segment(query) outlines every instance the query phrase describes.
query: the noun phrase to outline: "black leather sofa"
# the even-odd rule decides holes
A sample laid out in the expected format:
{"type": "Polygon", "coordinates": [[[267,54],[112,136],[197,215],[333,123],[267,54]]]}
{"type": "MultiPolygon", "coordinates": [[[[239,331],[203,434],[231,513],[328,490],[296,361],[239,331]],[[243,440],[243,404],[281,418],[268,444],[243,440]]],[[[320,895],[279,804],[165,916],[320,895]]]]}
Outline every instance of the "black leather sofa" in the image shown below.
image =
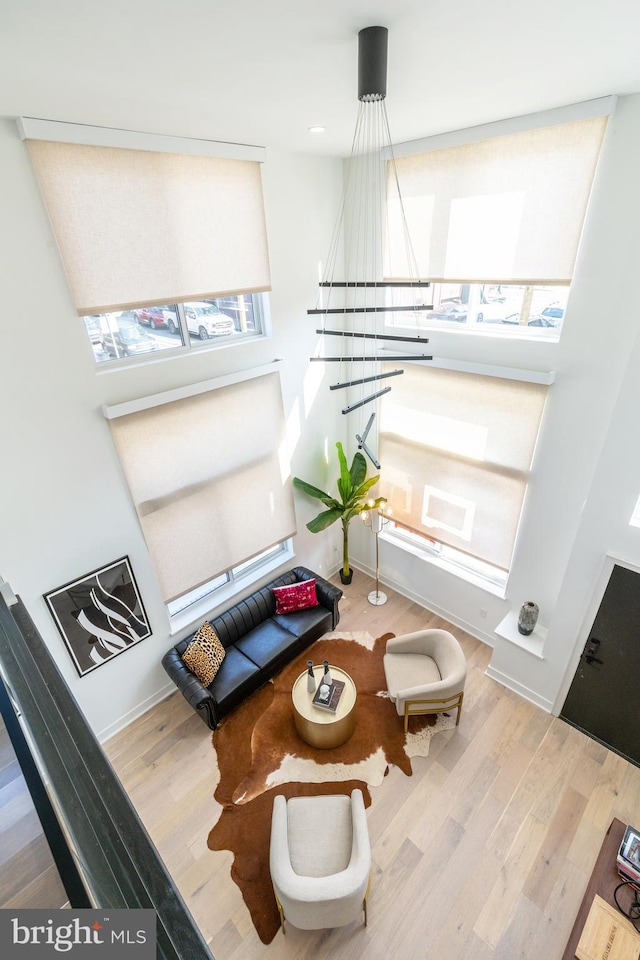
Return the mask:
{"type": "Polygon", "coordinates": [[[162,663],[165,670],[208,727],[215,730],[220,720],[278,672],[300,652],[325,633],[335,628],[339,620],[338,604],[343,591],[304,567],[296,567],[239,602],[210,621],[227,652],[221,666],[210,687],[205,687],[183,662],[182,656],[193,634],[180,641],[165,654],[162,663]],[[285,614],[276,614],[276,604],[272,588],[314,578],[319,606],[285,614]]]}

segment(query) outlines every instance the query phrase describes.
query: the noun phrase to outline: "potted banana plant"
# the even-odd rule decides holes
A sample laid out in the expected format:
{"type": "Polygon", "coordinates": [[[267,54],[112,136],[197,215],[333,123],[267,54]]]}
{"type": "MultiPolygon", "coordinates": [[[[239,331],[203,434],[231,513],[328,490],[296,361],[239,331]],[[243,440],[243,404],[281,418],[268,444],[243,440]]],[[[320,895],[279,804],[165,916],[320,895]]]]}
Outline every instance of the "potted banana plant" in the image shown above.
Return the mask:
{"type": "Polygon", "coordinates": [[[349,564],[348,541],[348,528],[351,520],[362,512],[376,508],[387,500],[383,496],[373,500],[367,498],[369,491],[379,481],[379,474],[367,479],[367,463],[362,453],[357,451],[349,468],[341,442],[336,442],[340,470],[340,474],[337,480],[338,498],[296,477],[292,478],[294,486],[310,497],[320,500],[327,508],[305,525],[310,532],[315,533],[322,531],[338,520],[341,520],[343,535],[343,563],[340,573],[342,583],[347,584],[351,582],[353,572],[349,564]]]}

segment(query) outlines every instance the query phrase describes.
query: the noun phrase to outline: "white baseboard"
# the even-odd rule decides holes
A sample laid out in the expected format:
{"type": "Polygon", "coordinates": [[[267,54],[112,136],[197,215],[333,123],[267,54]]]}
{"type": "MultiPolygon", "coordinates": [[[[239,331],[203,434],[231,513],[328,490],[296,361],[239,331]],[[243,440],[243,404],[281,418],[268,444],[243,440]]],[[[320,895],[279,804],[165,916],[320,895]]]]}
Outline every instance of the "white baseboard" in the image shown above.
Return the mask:
{"type": "Polygon", "coordinates": [[[553,702],[541,696],[534,691],[498,670],[489,665],[485,672],[486,675],[530,702],[539,707],[548,713],[552,714],[553,702]]]}
{"type": "MultiPolygon", "coordinates": [[[[493,635],[480,630],[476,626],[465,621],[444,608],[432,603],[427,604],[423,598],[413,591],[407,588],[405,584],[398,583],[393,578],[385,577],[384,581],[380,580],[381,585],[387,585],[403,596],[458,627],[485,644],[493,648],[495,639],[493,635]]],[[[358,568],[375,579],[375,570],[369,569],[366,564],[361,563],[358,568]]]]}
{"type": "Polygon", "coordinates": [[[154,706],[172,694],[178,689],[173,682],[170,681],[161,688],[98,733],[96,733],[96,737],[101,744],[105,742],[154,706]]]}

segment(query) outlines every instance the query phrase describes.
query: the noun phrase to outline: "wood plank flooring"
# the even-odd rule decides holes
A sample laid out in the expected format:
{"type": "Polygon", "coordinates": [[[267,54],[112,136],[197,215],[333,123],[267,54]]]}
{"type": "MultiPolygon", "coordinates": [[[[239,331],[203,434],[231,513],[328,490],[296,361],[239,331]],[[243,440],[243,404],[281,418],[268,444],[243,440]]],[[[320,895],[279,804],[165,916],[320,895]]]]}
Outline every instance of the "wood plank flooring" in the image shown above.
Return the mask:
{"type": "MultiPolygon", "coordinates": [[[[460,727],[434,736],[429,757],[413,760],[414,776],[407,778],[395,767],[373,793],[368,818],[374,866],[367,928],[355,924],[334,931],[304,932],[291,927],[266,947],[258,940],[238,889],[229,877],[231,854],[208,851],[206,835],[219,814],[212,794],[216,785],[210,733],[177,691],[111,740],[105,748],[217,960],[269,960],[314,958],[386,960],[390,957],[429,960],[553,960],[561,956],[605,832],[613,816],[640,826],[640,770],[564,723],[517,696],[484,675],[492,650],[456,628],[450,628],[461,642],[468,660],[469,673],[460,727]]],[[[366,602],[373,581],[358,571],[341,604],[341,630],[404,633],[426,626],[448,626],[444,621],[386,587],[389,603],[377,608],[366,602]]]]}
{"type": "Polygon", "coordinates": [[[0,908],[40,908],[57,909],[67,904],[67,897],[30,796],[29,792],[3,721],[0,718],[0,908]]]}

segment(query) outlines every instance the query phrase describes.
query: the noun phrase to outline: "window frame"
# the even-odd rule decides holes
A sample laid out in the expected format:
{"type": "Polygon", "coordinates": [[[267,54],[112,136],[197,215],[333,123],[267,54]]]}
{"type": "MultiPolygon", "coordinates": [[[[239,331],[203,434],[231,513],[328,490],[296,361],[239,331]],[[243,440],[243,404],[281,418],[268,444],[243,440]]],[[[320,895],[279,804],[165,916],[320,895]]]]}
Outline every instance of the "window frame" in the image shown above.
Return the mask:
{"type": "MultiPolygon", "coordinates": [[[[611,117],[615,112],[617,99],[614,95],[595,99],[548,110],[394,144],[387,154],[388,167],[393,168],[402,159],[460,147],[472,147],[483,142],[577,122],[611,117]]],[[[564,322],[564,316],[558,327],[530,326],[526,324],[502,324],[498,322],[482,323],[469,315],[477,305],[479,298],[471,296],[468,300],[470,308],[465,322],[455,323],[448,319],[438,320],[426,311],[414,316],[414,322],[410,320],[411,314],[404,313],[394,324],[390,314],[385,319],[389,329],[422,329],[440,333],[473,334],[514,341],[559,342],[564,322]]],[[[557,286],[562,293],[559,298],[549,295],[549,303],[532,315],[540,313],[558,299],[562,302],[565,314],[570,300],[572,277],[567,282],[553,281],[531,281],[528,285],[535,290],[557,286]]],[[[455,284],[479,287],[484,283],[500,282],[489,278],[483,281],[457,277],[446,281],[439,277],[423,275],[421,280],[431,280],[430,293],[432,304],[436,290],[441,285],[455,284]]],[[[527,315],[527,322],[530,317],[525,290],[526,281],[512,282],[502,279],[504,286],[523,286],[523,305],[527,315]]],[[[387,191],[383,202],[387,209],[391,199],[387,191]]],[[[429,301],[418,300],[419,295],[415,294],[416,306],[429,301]]],[[[392,270],[387,279],[399,279],[392,270]]],[[[398,178],[398,173],[394,171],[391,181],[398,178]]],[[[416,263],[412,269],[418,270],[416,263]]]]}
{"type": "MultiPolygon", "coordinates": [[[[517,324],[497,315],[502,312],[497,306],[481,300],[481,288],[487,285],[470,283],[447,284],[434,282],[424,291],[419,292],[420,302],[434,308],[420,312],[388,313],[385,317],[385,327],[390,332],[423,330],[444,333],[489,336],[497,338],[558,343],[560,338],[569,301],[571,287],[564,285],[535,285],[511,284],[502,286],[516,288],[516,293],[506,294],[513,303],[505,309],[506,317],[517,310],[519,317],[517,324]],[[555,309],[559,306],[563,313],[557,325],[547,327],[529,322],[548,309],[555,309]],[[466,309],[466,317],[463,321],[439,316],[448,306],[458,306],[466,309]],[[549,301],[541,308],[533,307],[534,298],[539,302],[549,301]],[[520,323],[521,313],[526,313],[527,323],[520,323]],[[468,287],[467,300],[462,300],[464,287],[468,287]],[[520,305],[517,309],[515,303],[516,297],[520,305]],[[458,296],[454,295],[454,290],[454,286],[458,291],[458,296]],[[484,320],[477,319],[481,313],[484,320]]],[[[394,290],[387,292],[387,306],[393,305],[394,290]]]]}
{"type": "MultiPolygon", "coordinates": [[[[203,622],[204,619],[210,619],[214,611],[248,589],[252,588],[264,577],[273,573],[284,565],[289,565],[295,556],[292,538],[288,538],[267,551],[265,556],[251,559],[226,572],[226,581],[211,589],[206,590],[215,580],[199,588],[203,595],[172,613],[171,607],[178,604],[183,597],[165,605],[170,627],[169,632],[172,636],[203,622]]],[[[216,580],[225,575],[221,574],[216,580]]]]}
{"type": "MultiPolygon", "coordinates": [[[[188,332],[184,303],[161,305],[175,308],[179,326],[180,341],[168,347],[146,353],[126,357],[98,358],[95,343],[86,322],[94,317],[107,318],[105,322],[109,325],[111,314],[98,314],[79,318],[83,323],[96,372],[100,374],[142,365],[152,364],[174,358],[196,355],[213,350],[228,348],[271,338],[272,332],[269,291],[255,293],[240,293],[222,298],[209,298],[206,302],[219,300],[245,296],[250,297],[257,327],[254,331],[244,333],[236,331],[226,337],[212,337],[205,341],[198,340],[197,336],[188,332]]],[[[142,304],[132,310],[142,309],[155,304],[142,304]]],[[[144,325],[137,320],[138,325],[145,329],[144,325]]]]}
{"type": "Polygon", "coordinates": [[[381,539],[423,561],[433,565],[500,598],[505,598],[510,571],[502,571],[473,557],[394,522],[390,522],[380,534],[381,539]],[[482,572],[482,566],[491,568],[491,572],[482,572]]]}
{"type": "MultiPolygon", "coordinates": [[[[411,529],[394,518],[379,535],[384,539],[398,548],[438,567],[501,598],[505,597],[518,545],[521,524],[535,462],[535,458],[540,432],[543,426],[545,401],[539,425],[519,516],[514,536],[510,567],[504,571],[472,553],[468,554],[452,545],[411,529]]],[[[550,386],[555,382],[555,371],[536,371],[520,368],[509,368],[466,361],[439,360],[435,358],[426,364],[416,357],[416,366],[431,367],[465,373],[550,386]]],[[[384,359],[393,360],[393,351],[384,350],[384,359]]],[[[390,499],[389,505],[393,510],[393,503],[390,499]]]]}
{"type": "MultiPolygon", "coordinates": [[[[126,478],[133,507],[137,514],[140,531],[148,546],[149,554],[167,611],[170,604],[198,591],[224,577],[233,584],[240,583],[236,591],[253,582],[270,569],[275,569],[285,563],[293,554],[292,542],[297,526],[289,469],[282,459],[286,454],[284,436],[286,432],[286,420],[282,409],[282,421],[268,421],[275,423],[274,430],[282,429],[283,435],[273,448],[269,448],[272,454],[265,465],[272,479],[275,471],[277,477],[276,484],[281,493],[271,490],[269,504],[273,508],[273,497],[282,509],[280,514],[274,508],[269,522],[252,529],[259,530],[259,537],[246,535],[239,551],[238,546],[216,554],[217,567],[210,563],[212,557],[211,550],[204,550],[202,543],[199,553],[205,554],[193,568],[193,564],[186,579],[193,575],[192,584],[201,579],[201,586],[187,587],[181,593],[176,588],[180,579],[185,580],[184,576],[176,575],[176,570],[180,570],[180,558],[171,553],[171,563],[161,564],[156,553],[154,559],[154,546],[162,545],[163,533],[157,538],[158,528],[153,531],[146,524],[147,512],[153,515],[153,511],[141,510],[141,504],[154,503],[166,493],[170,501],[173,491],[184,489],[178,485],[187,482],[210,490],[221,476],[225,484],[230,478],[223,473],[210,468],[207,476],[201,475],[203,456],[202,443],[198,440],[198,461],[195,465],[195,481],[189,476],[176,478],[171,474],[173,490],[166,486],[166,477],[158,480],[160,486],[155,489],[150,488],[147,467],[140,473],[140,464],[128,458],[127,443],[136,442],[130,433],[131,425],[124,427],[124,449],[121,442],[122,436],[117,421],[130,415],[150,413],[154,408],[174,407],[173,424],[180,423],[185,415],[195,415],[193,406],[176,410],[175,405],[183,401],[189,401],[214,395],[220,390],[230,389],[226,396],[222,395],[221,404],[234,403],[234,393],[244,384],[254,384],[261,395],[263,420],[267,413],[273,413],[272,409],[264,405],[264,400],[271,401],[274,409],[283,403],[281,391],[280,366],[281,361],[276,360],[263,365],[220,377],[114,405],[102,405],[103,416],[110,422],[115,448],[126,478]],[[224,570],[224,562],[237,561],[233,567],[224,570]],[[203,571],[203,566],[212,565],[206,580],[207,571],[203,571]],[[239,553],[244,553],[246,560],[238,560],[239,553]],[[128,473],[128,464],[132,464],[133,473],[128,473]],[[278,521],[273,520],[277,515],[278,521]]],[[[210,509],[211,502],[201,498],[193,514],[198,521],[197,511],[209,518],[204,525],[211,527],[210,509]]],[[[171,535],[179,534],[184,526],[170,517],[165,522],[164,531],[169,530],[171,535]]],[[[226,586],[223,582],[202,596],[202,607],[211,608],[211,593],[226,586]]],[[[189,621],[195,615],[193,611],[199,609],[198,602],[187,607],[189,621]]],[[[256,451],[251,447],[253,460],[247,462],[248,466],[260,462],[265,466],[264,457],[259,461],[255,460],[256,451]]],[[[140,429],[140,418],[133,418],[133,429],[140,429]]],[[[233,501],[236,513],[244,509],[241,503],[233,501]]],[[[266,442],[273,439],[266,430],[264,437],[266,442]]],[[[225,597],[220,592],[220,599],[215,601],[222,603],[225,597]]],[[[190,560],[192,555],[188,552],[182,556],[190,560]]],[[[227,508],[225,521],[229,522],[229,513],[227,508]]],[[[202,419],[203,409],[200,403],[200,418],[202,419]]],[[[159,449],[156,441],[156,456],[159,449]]],[[[216,444],[219,437],[216,432],[216,444]]],[[[208,412],[205,405],[204,414],[208,412]]],[[[190,491],[196,487],[189,486],[190,491]]],[[[207,440],[212,441],[212,435],[207,440]]]]}

